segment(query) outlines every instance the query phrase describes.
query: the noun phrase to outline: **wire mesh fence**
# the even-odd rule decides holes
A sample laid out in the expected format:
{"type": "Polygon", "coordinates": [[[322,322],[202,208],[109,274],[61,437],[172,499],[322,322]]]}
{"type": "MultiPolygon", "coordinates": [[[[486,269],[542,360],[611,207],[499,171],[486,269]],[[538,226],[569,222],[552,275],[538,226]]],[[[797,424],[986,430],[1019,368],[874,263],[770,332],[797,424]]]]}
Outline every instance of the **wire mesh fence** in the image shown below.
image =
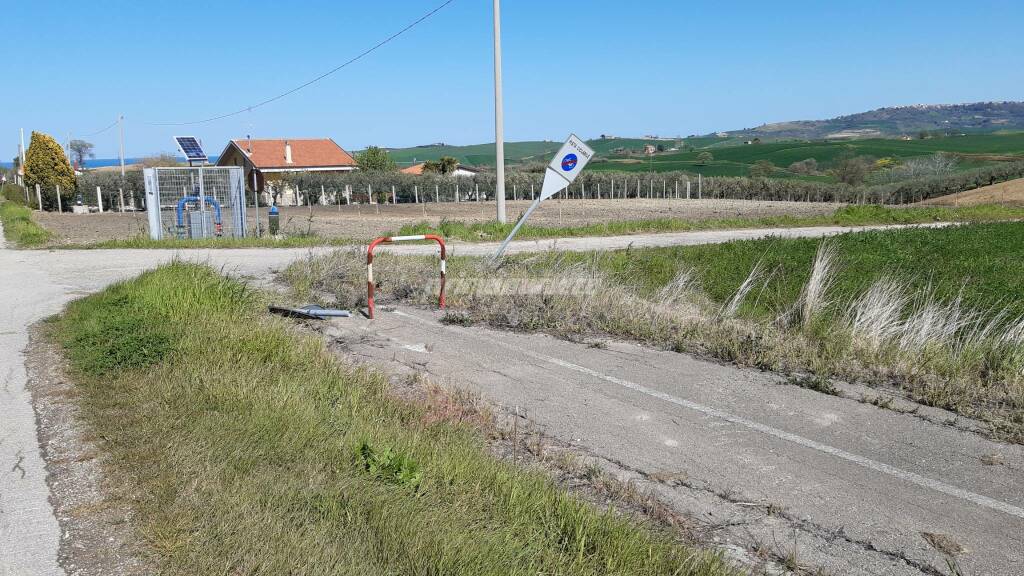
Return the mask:
{"type": "Polygon", "coordinates": [[[169,238],[186,239],[228,237],[244,237],[246,233],[245,193],[242,169],[237,167],[184,167],[180,168],[152,168],[144,170],[147,210],[151,239],[169,238]]]}

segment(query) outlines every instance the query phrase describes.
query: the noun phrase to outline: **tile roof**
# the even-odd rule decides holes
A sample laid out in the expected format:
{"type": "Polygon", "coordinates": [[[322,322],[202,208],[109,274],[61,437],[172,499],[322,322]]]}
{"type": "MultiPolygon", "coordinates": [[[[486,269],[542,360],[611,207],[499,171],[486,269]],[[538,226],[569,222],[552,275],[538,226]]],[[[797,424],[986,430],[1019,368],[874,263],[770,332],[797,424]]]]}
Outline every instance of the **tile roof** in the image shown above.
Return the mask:
{"type": "Polygon", "coordinates": [[[421,163],[402,169],[401,172],[407,174],[418,175],[422,175],[425,167],[425,163],[421,163]]]}
{"type": "Polygon", "coordinates": [[[258,169],[279,168],[315,168],[356,165],[354,158],[331,139],[322,139],[243,139],[236,139],[232,141],[242,151],[248,153],[251,144],[252,153],[247,155],[258,169]],[[292,164],[286,163],[285,150],[286,141],[291,147],[292,164]]]}

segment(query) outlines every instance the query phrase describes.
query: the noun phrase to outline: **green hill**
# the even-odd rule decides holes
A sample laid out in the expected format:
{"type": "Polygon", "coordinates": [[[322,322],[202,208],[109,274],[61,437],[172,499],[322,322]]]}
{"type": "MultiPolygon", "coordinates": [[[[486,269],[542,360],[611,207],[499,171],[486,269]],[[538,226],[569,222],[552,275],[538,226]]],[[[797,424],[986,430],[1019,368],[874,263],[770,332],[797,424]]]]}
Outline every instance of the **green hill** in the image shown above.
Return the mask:
{"type": "Polygon", "coordinates": [[[987,133],[1024,130],[1024,102],[981,102],[977,103],[938,105],[917,105],[879,108],[875,110],[824,120],[808,120],[773,123],[747,129],[726,132],[731,137],[773,139],[817,139],[877,137],[910,135],[915,136],[921,132],[949,134],[974,133],[987,133]]]}
{"type": "MultiPolygon", "coordinates": [[[[825,120],[797,121],[763,125],[756,128],[677,139],[649,139],[604,137],[587,141],[597,154],[591,169],[644,172],[681,170],[712,176],[746,176],[755,162],[766,159],[779,168],[773,176],[784,178],[829,179],[822,174],[794,174],[784,170],[792,163],[813,158],[821,170],[827,169],[840,154],[901,159],[945,152],[958,155],[959,168],[966,169],[1000,161],[1024,159],[1024,102],[987,102],[983,103],[891,107],[825,120]],[[697,155],[709,151],[715,156],[712,162],[698,162],[697,155]],[[654,155],[644,154],[646,144],[658,148],[654,155]]],[[[450,155],[463,164],[484,167],[494,167],[495,145],[491,144],[456,146],[436,144],[389,150],[401,167],[450,155]]],[[[506,162],[513,166],[547,162],[562,143],[553,141],[506,142],[505,149],[506,162]]]]}
{"type": "MultiPolygon", "coordinates": [[[[456,146],[438,144],[405,148],[389,148],[390,154],[402,167],[429,160],[436,160],[444,156],[454,157],[461,163],[474,166],[495,166],[495,144],[489,143],[472,145],[456,146]]],[[[545,141],[505,142],[505,160],[512,164],[521,164],[533,162],[547,163],[560,147],[563,142],[545,141]]],[[[674,141],[624,138],[589,140],[588,144],[592,146],[599,156],[611,154],[615,150],[622,148],[629,150],[642,151],[645,144],[660,145],[666,148],[672,147],[674,141]]]]}
{"type": "MultiPolygon", "coordinates": [[[[771,161],[778,169],[774,177],[820,180],[828,177],[791,174],[785,170],[792,163],[812,158],[825,170],[841,154],[902,159],[944,152],[958,155],[960,168],[965,169],[1005,160],[1024,159],[1024,132],[1001,134],[977,134],[909,140],[880,138],[847,140],[789,140],[744,144],[744,140],[730,137],[691,137],[678,140],[661,140],[618,138],[593,139],[587,142],[598,154],[588,169],[605,171],[658,172],[679,170],[711,176],[747,176],[753,163],[761,160],[771,161]],[[662,147],[664,151],[649,156],[642,153],[646,144],[662,147]],[[697,155],[709,151],[715,159],[705,164],[700,162],[697,155]]],[[[494,165],[494,144],[478,144],[463,146],[434,145],[390,150],[391,155],[402,166],[452,155],[463,164],[488,167],[494,165]]],[[[547,141],[506,142],[506,160],[512,166],[536,162],[546,163],[562,143],[547,141]]]]}
{"type": "MultiPolygon", "coordinates": [[[[827,168],[841,154],[901,159],[931,155],[942,151],[959,156],[959,166],[964,169],[999,161],[1024,158],[1024,132],[1009,134],[989,134],[930,138],[922,140],[870,139],[843,141],[785,141],[698,148],[685,151],[660,153],[650,157],[613,155],[600,159],[588,168],[594,170],[656,172],[680,170],[711,176],[746,176],[754,163],[760,160],[770,161],[778,168],[785,169],[792,163],[812,158],[823,168],[827,168]],[[714,159],[704,166],[697,158],[702,152],[711,152],[714,159]]],[[[788,173],[783,170],[776,173],[776,177],[809,177],[788,173]]]]}

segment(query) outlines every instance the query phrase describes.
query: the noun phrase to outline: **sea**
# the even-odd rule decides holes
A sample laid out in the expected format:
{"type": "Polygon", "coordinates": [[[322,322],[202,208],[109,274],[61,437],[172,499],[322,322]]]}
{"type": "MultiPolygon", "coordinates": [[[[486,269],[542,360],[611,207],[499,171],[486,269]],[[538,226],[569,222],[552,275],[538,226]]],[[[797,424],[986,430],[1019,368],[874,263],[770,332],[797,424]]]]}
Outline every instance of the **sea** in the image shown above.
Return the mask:
{"type": "MultiPolygon", "coordinates": [[[[120,162],[119,158],[98,158],[94,159],[89,159],[84,162],[86,169],[113,166],[118,166],[120,162]]],[[[141,162],[144,158],[125,158],[126,165],[133,164],[141,162]]],[[[9,169],[13,167],[13,162],[8,161],[4,162],[0,162],[0,167],[9,169]]],[[[219,155],[211,155],[209,158],[209,163],[214,164],[218,161],[219,155]]],[[[178,161],[183,164],[188,163],[184,157],[177,157],[178,161]]]]}

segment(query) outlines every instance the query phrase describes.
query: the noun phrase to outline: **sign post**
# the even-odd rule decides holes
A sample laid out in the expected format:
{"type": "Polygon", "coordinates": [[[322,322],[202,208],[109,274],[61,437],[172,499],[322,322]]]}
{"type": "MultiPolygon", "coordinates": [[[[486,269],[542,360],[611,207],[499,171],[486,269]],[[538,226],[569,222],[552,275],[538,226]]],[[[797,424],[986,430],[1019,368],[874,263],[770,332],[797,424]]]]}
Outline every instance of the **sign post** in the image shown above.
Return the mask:
{"type": "Polygon", "coordinates": [[[594,156],[594,151],[573,133],[547,166],[541,192],[520,219],[500,247],[492,259],[496,260],[501,257],[508,245],[525,222],[542,201],[553,196],[570,185],[594,156]]]}

